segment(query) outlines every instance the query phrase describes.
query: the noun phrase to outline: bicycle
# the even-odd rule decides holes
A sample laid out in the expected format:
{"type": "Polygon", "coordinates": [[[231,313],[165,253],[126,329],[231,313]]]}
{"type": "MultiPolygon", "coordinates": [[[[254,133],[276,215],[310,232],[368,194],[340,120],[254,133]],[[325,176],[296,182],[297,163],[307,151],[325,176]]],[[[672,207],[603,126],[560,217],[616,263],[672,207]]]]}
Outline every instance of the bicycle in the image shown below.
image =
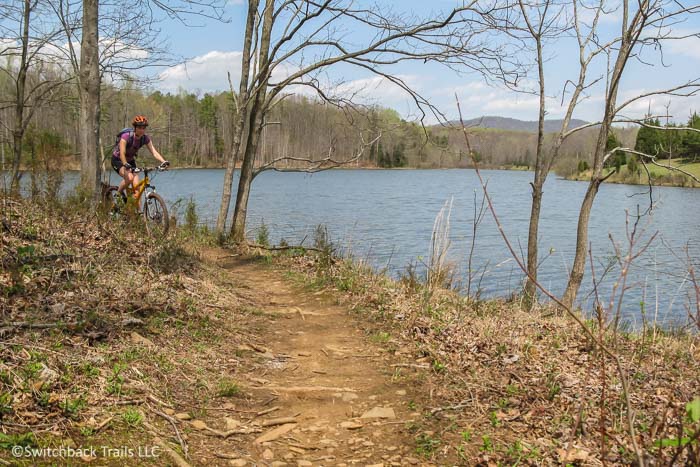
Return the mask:
{"type": "MultiPolygon", "coordinates": [[[[157,234],[164,237],[167,233],[169,228],[169,218],[166,204],[162,197],[156,193],[155,186],[150,184],[150,180],[149,173],[165,171],[166,167],[159,166],[150,168],[136,168],[132,169],[132,173],[139,173],[143,172],[144,178],[134,187],[128,186],[126,189],[127,193],[132,195],[135,202],[134,211],[137,214],[143,214],[147,231],[151,234],[157,234]],[[140,211],[141,199],[145,192],[143,207],[140,211]]],[[[132,196],[127,202],[118,190],[118,186],[111,186],[105,191],[104,198],[105,204],[112,216],[118,217],[129,213],[132,196]]]]}

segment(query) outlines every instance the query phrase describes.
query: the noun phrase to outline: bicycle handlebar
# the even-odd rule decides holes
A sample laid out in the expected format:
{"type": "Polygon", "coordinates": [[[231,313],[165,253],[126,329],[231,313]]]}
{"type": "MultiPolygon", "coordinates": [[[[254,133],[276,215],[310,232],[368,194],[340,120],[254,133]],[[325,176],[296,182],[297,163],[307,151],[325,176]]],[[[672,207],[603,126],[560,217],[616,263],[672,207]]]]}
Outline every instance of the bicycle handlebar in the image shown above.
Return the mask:
{"type": "Polygon", "coordinates": [[[165,167],[157,166],[155,167],[149,167],[143,168],[135,167],[131,169],[132,174],[133,173],[149,172],[156,171],[160,171],[158,172],[166,171],[168,167],[167,166],[165,167]]]}

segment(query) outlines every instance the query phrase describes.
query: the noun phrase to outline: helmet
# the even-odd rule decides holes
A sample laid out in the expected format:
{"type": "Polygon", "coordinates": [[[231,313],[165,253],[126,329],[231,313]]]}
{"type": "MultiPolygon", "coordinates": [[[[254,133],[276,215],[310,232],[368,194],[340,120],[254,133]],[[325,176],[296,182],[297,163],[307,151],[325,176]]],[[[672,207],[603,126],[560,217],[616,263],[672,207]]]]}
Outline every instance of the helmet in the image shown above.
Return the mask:
{"type": "Polygon", "coordinates": [[[132,122],[132,126],[148,126],[148,121],[146,117],[142,115],[138,115],[133,118],[132,122]]]}

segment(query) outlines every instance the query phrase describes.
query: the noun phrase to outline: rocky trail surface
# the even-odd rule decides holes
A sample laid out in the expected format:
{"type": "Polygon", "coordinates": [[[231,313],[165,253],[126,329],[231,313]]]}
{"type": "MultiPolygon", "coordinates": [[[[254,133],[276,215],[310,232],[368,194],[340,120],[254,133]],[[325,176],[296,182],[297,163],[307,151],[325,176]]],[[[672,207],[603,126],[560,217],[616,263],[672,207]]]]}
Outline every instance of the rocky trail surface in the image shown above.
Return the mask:
{"type": "Polygon", "coordinates": [[[417,465],[426,463],[415,451],[415,440],[409,429],[420,414],[412,410],[417,394],[413,394],[410,382],[405,378],[391,378],[397,368],[412,365],[400,362],[401,351],[389,353],[381,342],[375,342],[363,332],[349,310],[323,291],[311,291],[294,284],[279,271],[252,261],[232,258],[218,262],[233,276],[242,294],[260,319],[253,342],[239,345],[230,351],[250,358],[236,376],[241,383],[244,402],[235,397],[217,407],[210,406],[205,417],[191,419],[189,414],[168,410],[174,418],[194,429],[188,436],[190,463],[197,465],[267,465],[271,466],[354,465],[417,465]]]}

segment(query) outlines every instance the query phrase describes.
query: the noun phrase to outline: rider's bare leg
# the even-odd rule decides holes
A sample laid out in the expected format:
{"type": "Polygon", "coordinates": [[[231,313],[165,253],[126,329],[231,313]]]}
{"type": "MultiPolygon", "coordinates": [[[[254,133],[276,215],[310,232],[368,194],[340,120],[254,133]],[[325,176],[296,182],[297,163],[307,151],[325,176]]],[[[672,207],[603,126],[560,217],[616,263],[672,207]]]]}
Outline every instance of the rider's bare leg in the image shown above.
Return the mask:
{"type": "Polygon", "coordinates": [[[118,192],[123,194],[125,189],[128,184],[132,184],[132,188],[136,186],[139,182],[138,176],[125,168],[126,167],[121,167],[119,173],[123,178],[120,183],[118,188],[118,192]]]}

